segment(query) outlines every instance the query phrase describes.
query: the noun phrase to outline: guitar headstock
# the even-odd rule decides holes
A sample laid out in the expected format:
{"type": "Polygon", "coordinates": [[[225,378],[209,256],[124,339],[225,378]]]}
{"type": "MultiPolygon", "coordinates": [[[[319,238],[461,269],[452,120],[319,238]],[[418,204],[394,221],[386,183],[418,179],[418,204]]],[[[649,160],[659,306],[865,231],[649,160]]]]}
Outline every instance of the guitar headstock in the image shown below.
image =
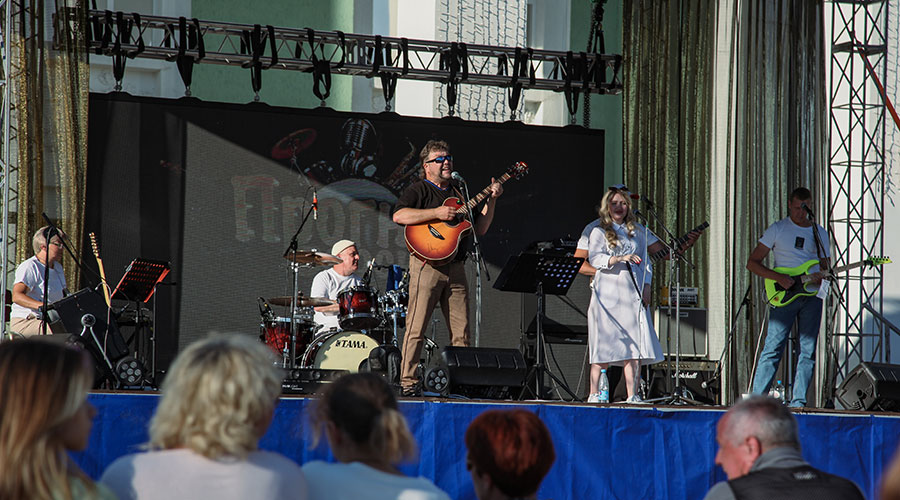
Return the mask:
{"type": "Polygon", "coordinates": [[[885,264],[891,263],[892,262],[890,258],[886,256],[876,256],[868,258],[863,261],[866,266],[879,266],[885,264]]]}
{"type": "Polygon", "coordinates": [[[92,251],[95,257],[99,257],[99,247],[97,243],[96,237],[94,232],[89,233],[89,235],[91,243],[92,251]]]}
{"type": "Polygon", "coordinates": [[[514,164],[514,165],[507,168],[506,172],[509,176],[514,178],[518,180],[527,175],[529,169],[528,165],[524,162],[519,161],[514,164]]]}

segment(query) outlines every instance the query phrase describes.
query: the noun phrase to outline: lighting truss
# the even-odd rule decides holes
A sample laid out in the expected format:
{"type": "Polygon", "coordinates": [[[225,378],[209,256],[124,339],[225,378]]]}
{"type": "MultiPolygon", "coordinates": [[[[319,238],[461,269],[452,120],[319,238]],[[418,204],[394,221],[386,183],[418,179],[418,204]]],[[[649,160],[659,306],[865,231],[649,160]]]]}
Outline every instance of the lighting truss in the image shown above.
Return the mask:
{"type": "Polygon", "coordinates": [[[460,42],[444,42],[316,30],[221,22],[96,10],[88,11],[89,47],[94,53],[114,57],[114,78],[121,83],[127,58],[147,58],[177,62],[189,94],[191,64],[217,64],[243,67],[251,70],[254,90],[258,94],[263,70],[278,69],[313,73],[317,82],[329,83],[331,74],[416,80],[437,82],[454,86],[460,83],[520,89],[535,89],[571,93],[619,94],[622,90],[621,71],[622,55],[615,55],[468,44],[460,42]]]}
{"type": "MultiPolygon", "coordinates": [[[[883,254],[883,228],[885,197],[885,102],[878,89],[886,77],[888,2],[867,0],[834,0],[832,6],[831,103],[830,109],[831,149],[828,181],[829,226],[836,246],[831,262],[837,267],[883,254]]],[[[859,362],[890,361],[890,332],[883,323],[883,275],[880,267],[862,267],[837,275],[835,285],[838,293],[832,295],[827,312],[828,332],[826,371],[823,394],[826,399],[832,398],[834,389],[859,362]]]]}

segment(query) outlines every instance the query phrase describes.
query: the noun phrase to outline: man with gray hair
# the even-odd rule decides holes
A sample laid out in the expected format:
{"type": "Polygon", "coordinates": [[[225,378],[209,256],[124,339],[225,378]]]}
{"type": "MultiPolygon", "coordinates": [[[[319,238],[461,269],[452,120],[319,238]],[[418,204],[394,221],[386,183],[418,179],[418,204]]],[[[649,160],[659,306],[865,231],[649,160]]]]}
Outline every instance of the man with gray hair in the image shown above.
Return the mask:
{"type": "Polygon", "coordinates": [[[754,395],[736,404],[718,421],[716,439],[719,446],[715,461],[726,473],[728,480],[714,485],[705,496],[705,500],[756,499],[774,500],[781,499],[814,498],[818,500],[855,500],[864,498],[858,487],[849,480],[817,470],[804,460],[801,453],[796,420],[782,402],[768,396],[754,395]]]}
{"type": "MultiPolygon", "coordinates": [[[[48,226],[43,226],[34,235],[32,241],[34,256],[24,261],[16,268],[12,296],[12,304],[10,318],[10,330],[25,336],[42,334],[41,324],[43,300],[46,289],[48,305],[62,298],[67,294],[65,275],[61,264],[62,250],[61,232],[53,234],[47,243],[48,226]],[[44,286],[45,266],[49,268],[47,286],[44,286]]],[[[61,323],[48,324],[47,333],[58,333],[63,331],[61,323]]]]}

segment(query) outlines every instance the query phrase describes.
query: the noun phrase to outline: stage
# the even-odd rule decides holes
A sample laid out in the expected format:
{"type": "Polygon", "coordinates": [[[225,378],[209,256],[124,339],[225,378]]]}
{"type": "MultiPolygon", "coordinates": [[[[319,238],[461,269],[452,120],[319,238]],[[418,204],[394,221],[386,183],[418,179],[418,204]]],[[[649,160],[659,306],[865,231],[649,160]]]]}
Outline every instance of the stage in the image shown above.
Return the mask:
{"type": "MultiPolygon", "coordinates": [[[[400,404],[420,447],[419,462],[401,467],[406,474],[426,476],[456,499],[475,499],[465,461],[464,433],[469,422],[484,409],[519,407],[534,411],[550,428],[558,457],[539,492],[538,498],[569,499],[603,498],[636,499],[670,499],[701,498],[715,482],[725,479],[724,474],[714,463],[716,451],[715,424],[726,408],[706,407],[613,405],[607,406],[545,402],[512,403],[445,399],[406,399],[400,404]]],[[[900,439],[900,414],[844,412],[820,410],[797,413],[804,456],[814,466],[851,479],[861,487],[867,498],[874,498],[881,473],[891,459],[900,439]]],[[[94,479],[118,456],[136,451],[147,439],[147,426],[159,399],[158,393],[120,393],[96,392],[88,399],[98,408],[89,449],[72,457],[94,479]]],[[[313,399],[301,397],[283,397],[277,407],[271,427],[259,445],[264,449],[280,452],[301,464],[314,459],[332,459],[325,443],[311,450],[307,414],[313,399]]]]}

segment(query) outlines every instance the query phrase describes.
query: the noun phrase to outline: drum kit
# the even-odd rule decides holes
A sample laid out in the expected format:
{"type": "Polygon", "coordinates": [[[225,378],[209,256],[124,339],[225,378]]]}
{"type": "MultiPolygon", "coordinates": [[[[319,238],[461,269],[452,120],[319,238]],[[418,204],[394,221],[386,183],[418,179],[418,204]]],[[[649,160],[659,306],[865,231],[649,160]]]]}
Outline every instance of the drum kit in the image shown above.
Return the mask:
{"type": "MultiPolygon", "coordinates": [[[[375,266],[372,260],[362,285],[339,292],[336,300],[323,297],[310,297],[298,292],[296,296],[279,296],[266,299],[260,297],[260,339],[282,357],[282,366],[286,368],[311,368],[347,370],[355,373],[367,362],[370,351],[382,344],[398,345],[398,331],[405,326],[408,297],[408,273],[403,269],[403,278],[395,289],[381,293],[367,282],[373,267],[386,268],[390,266],[375,266]],[[314,322],[314,307],[334,305],[339,305],[338,321],[340,328],[321,331],[322,327],[314,322]],[[293,318],[276,316],[271,306],[291,307],[293,318]],[[292,326],[295,333],[292,346],[292,326]]],[[[334,265],[341,262],[338,257],[313,250],[305,251],[300,250],[286,257],[295,269],[334,265]]]]}

